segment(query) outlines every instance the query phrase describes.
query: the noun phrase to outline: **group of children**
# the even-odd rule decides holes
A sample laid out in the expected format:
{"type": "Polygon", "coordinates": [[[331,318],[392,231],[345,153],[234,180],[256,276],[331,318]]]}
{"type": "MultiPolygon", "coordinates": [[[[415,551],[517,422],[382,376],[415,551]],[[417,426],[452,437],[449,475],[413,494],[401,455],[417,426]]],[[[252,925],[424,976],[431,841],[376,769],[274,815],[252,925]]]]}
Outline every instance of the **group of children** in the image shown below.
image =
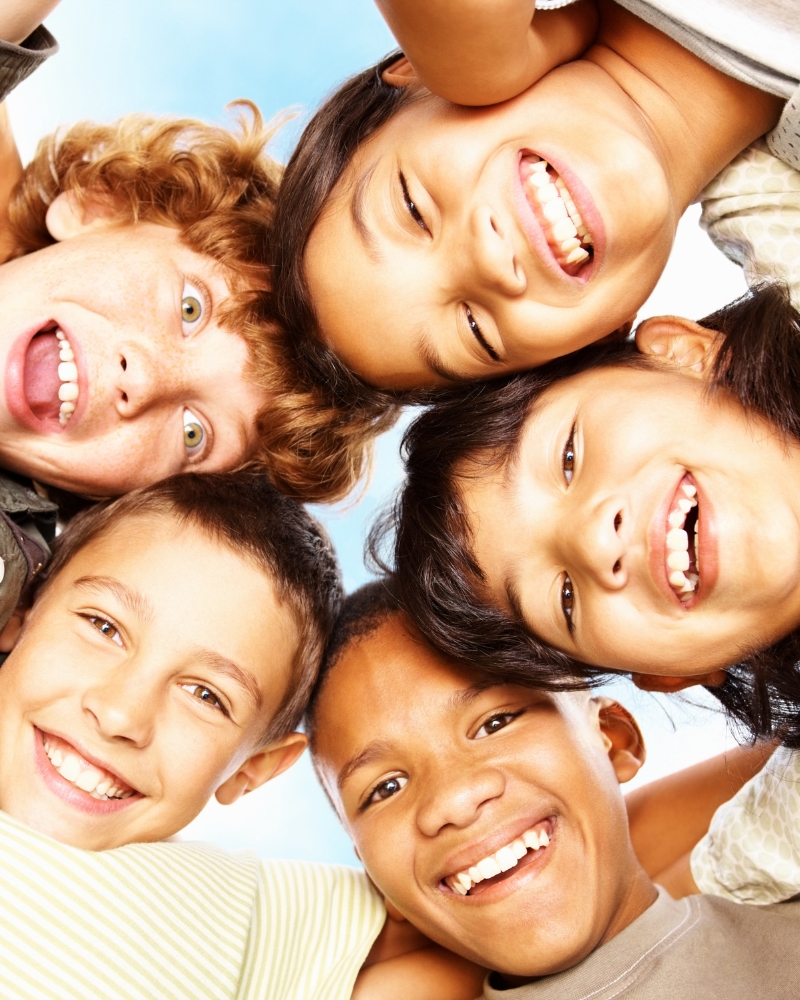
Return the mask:
{"type": "MultiPolygon", "coordinates": [[[[688,16],[679,3],[636,0],[482,4],[380,0],[403,50],[343,85],[308,125],[284,174],[264,151],[271,131],[246,101],[235,129],[133,115],[111,126],[81,124],[47,139],[10,189],[0,339],[4,370],[0,408],[0,650],[0,878],[4,899],[0,981],[7,996],[484,998],[794,996],[800,956],[792,946],[800,878],[795,830],[800,602],[799,319],[789,299],[798,281],[800,24],[790,2],[756,12],[737,0],[707,0],[688,16]],[[366,871],[229,856],[205,846],[169,842],[213,796],[228,805],[291,766],[306,748],[366,871]],[[644,763],[644,741],[630,713],[590,689],[593,676],[611,668],[667,690],[704,682],[761,743],[665,781],[625,804],[619,789],[644,763]],[[365,472],[370,442],[409,401],[431,403],[406,436],[408,480],[392,518],[394,557],[385,577],[344,600],[331,544],[301,502],[342,497],[365,472]],[[679,216],[705,187],[704,224],[752,278],[782,280],[697,323],[672,316],[630,328],[665,263],[679,216]]],[[[0,81],[7,92],[55,46],[37,19],[53,2],[20,0],[0,23],[0,81]]]]}

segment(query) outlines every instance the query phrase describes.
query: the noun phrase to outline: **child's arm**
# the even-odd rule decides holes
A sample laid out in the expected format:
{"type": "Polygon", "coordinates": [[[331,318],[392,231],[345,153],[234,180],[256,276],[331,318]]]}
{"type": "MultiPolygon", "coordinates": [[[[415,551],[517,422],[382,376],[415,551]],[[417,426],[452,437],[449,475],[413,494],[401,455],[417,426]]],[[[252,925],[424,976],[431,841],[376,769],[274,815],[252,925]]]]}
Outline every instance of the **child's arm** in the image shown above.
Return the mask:
{"type": "Polygon", "coordinates": [[[753,747],[740,747],[640,787],[626,796],[632,844],[641,864],[650,877],[658,881],[672,871],[673,885],[681,875],[681,864],[688,866],[688,854],[706,833],[717,808],[734,796],[747,781],[760,771],[775,749],[774,744],[758,744],[753,747]]]}
{"type": "Polygon", "coordinates": [[[434,93],[455,103],[470,105],[488,105],[509,99],[521,93],[554,67],[574,59],[589,47],[597,31],[598,17],[595,0],[579,0],[559,9],[542,11],[534,18],[535,0],[376,0],[377,5],[421,81],[434,93]]]}
{"type": "Polygon", "coordinates": [[[0,263],[6,262],[15,244],[9,232],[7,211],[11,192],[22,174],[22,165],[16,145],[8,116],[7,106],[4,101],[0,106],[0,263]]]}
{"type": "Polygon", "coordinates": [[[16,45],[20,44],[36,29],[58,4],[60,0],[3,0],[0,4],[0,39],[16,45]]]}

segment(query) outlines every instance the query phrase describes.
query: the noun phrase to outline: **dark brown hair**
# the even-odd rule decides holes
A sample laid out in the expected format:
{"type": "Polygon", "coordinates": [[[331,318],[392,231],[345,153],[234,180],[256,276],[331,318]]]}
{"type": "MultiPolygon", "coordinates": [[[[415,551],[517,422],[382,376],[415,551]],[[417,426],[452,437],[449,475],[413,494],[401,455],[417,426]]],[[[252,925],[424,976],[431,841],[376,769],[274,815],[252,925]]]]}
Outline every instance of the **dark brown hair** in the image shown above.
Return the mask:
{"type": "Polygon", "coordinates": [[[88,543],[113,531],[125,530],[125,523],[134,518],[169,517],[181,524],[192,524],[254,563],[275,585],[279,600],[290,609],[298,625],[299,641],[293,661],[289,687],[274,718],[265,721],[264,744],[276,740],[295,729],[301,719],[317,674],[323,650],[340,609],[342,594],[340,576],[333,549],[323,529],[299,503],[280,494],[261,473],[251,470],[222,474],[182,473],[116,500],[98,504],[78,514],[55,541],[53,558],[40,579],[33,603],[66,566],[88,543]]]}
{"type": "MultiPolygon", "coordinates": [[[[459,485],[464,478],[503,466],[515,451],[527,418],[544,391],[556,382],[591,368],[615,365],[650,367],[651,362],[637,352],[632,342],[593,345],[534,371],[453,392],[418,418],[408,429],[402,442],[408,479],[397,501],[373,529],[370,544],[373,559],[385,568],[384,548],[391,542],[401,604],[426,639],[447,655],[469,662],[488,674],[552,689],[574,687],[576,675],[591,685],[608,672],[578,662],[531,636],[523,621],[495,607],[486,599],[483,573],[474,556],[469,525],[459,485]]],[[[709,391],[731,393],[747,408],[766,417],[784,434],[800,438],[800,319],[782,285],[764,285],[700,322],[723,336],[709,391]]],[[[754,737],[778,736],[789,746],[800,748],[800,633],[798,629],[771,646],[729,666],[725,685],[711,690],[732,718],[754,737]]]]}

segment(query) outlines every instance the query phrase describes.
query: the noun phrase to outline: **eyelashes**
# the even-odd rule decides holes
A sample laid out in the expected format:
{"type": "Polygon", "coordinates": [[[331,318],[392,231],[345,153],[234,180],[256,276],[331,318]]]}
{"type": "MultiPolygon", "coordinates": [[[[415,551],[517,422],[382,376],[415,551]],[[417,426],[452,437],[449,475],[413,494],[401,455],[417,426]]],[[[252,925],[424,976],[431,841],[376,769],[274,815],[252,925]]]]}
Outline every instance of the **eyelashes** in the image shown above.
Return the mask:
{"type": "Polygon", "coordinates": [[[426,232],[430,232],[419,210],[410,195],[406,180],[402,172],[398,174],[405,206],[414,222],[426,232]]]}

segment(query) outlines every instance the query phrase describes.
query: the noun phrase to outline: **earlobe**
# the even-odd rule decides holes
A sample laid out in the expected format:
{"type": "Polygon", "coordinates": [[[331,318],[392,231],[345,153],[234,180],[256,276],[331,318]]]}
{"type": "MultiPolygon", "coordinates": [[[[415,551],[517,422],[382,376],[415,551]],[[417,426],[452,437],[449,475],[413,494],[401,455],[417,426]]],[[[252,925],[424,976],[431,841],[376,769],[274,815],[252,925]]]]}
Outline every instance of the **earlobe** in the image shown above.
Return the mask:
{"type": "Polygon", "coordinates": [[[91,232],[107,228],[115,222],[115,214],[113,206],[106,200],[99,197],[80,199],[75,191],[66,191],[60,193],[49,206],[45,218],[45,224],[50,235],[58,242],[91,232]]]}
{"type": "Polygon", "coordinates": [[[0,632],[0,653],[8,653],[12,651],[17,643],[21,634],[24,623],[31,609],[19,605],[14,611],[3,628],[0,632]]]}
{"type": "Polygon", "coordinates": [[[726,679],[726,672],[723,668],[705,674],[681,677],[677,676],[667,676],[635,673],[631,675],[634,684],[642,690],[661,693],[674,693],[698,685],[709,687],[720,687],[726,679]]]}
{"type": "Polygon", "coordinates": [[[250,757],[238,770],[218,787],[215,793],[216,800],[223,805],[230,805],[246,794],[282,773],[294,764],[306,748],[308,740],[305,734],[294,732],[250,757]]]}
{"type": "Polygon", "coordinates": [[[599,725],[608,745],[608,755],[620,783],[629,782],[638,772],[646,759],[646,752],[644,740],[638,725],[630,712],[617,702],[607,698],[600,698],[599,725]]]}
{"type": "Polygon", "coordinates": [[[406,88],[413,85],[418,85],[419,81],[415,71],[406,56],[403,55],[381,72],[381,79],[388,85],[400,88],[406,88]]]}
{"type": "Polygon", "coordinates": [[[715,360],[719,342],[719,334],[683,317],[661,316],[645,320],[636,328],[635,339],[640,353],[654,357],[664,364],[680,369],[685,373],[700,379],[708,378],[715,360]]]}

